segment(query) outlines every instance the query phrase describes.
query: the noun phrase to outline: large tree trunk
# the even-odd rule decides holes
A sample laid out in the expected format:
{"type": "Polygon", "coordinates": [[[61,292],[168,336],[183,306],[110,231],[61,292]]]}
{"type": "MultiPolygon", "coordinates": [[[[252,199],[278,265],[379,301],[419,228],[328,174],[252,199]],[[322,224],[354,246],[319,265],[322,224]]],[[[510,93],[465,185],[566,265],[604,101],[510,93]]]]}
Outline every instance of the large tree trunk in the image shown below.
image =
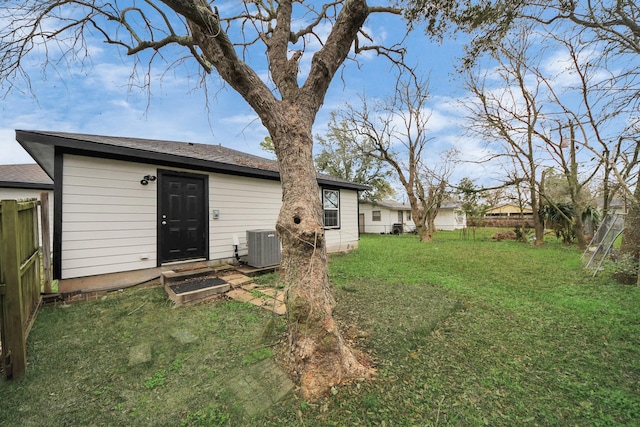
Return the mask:
{"type": "Polygon", "coordinates": [[[582,218],[583,213],[583,209],[577,207],[578,204],[574,202],[573,206],[574,208],[574,213],[573,232],[576,238],[578,249],[582,251],[586,250],[587,246],[586,238],[584,232],[584,224],[582,218]]]}
{"type": "Polygon", "coordinates": [[[432,242],[433,240],[433,234],[431,230],[428,226],[423,226],[421,230],[419,230],[419,238],[421,242],[432,242]]]}
{"type": "Polygon", "coordinates": [[[417,198],[410,196],[409,199],[411,203],[412,211],[412,216],[420,242],[431,242],[433,237],[427,224],[426,216],[424,210],[422,212],[419,207],[413,206],[418,204],[417,198]]]}
{"type": "Polygon", "coordinates": [[[207,0],[174,1],[162,0],[188,18],[194,38],[206,57],[225,81],[229,84],[251,105],[272,137],[278,160],[283,196],[283,202],[276,226],[283,248],[281,271],[286,288],[291,364],[297,375],[304,399],[314,399],[327,392],[332,386],[351,379],[371,376],[375,371],[345,343],[332,316],[334,301],[328,275],[322,207],[312,153],[312,126],[333,76],[346,57],[352,44],[369,13],[369,9],[365,0],[350,0],[342,10],[323,47],[313,55],[310,72],[302,89],[297,85],[299,52],[288,56],[292,2],[279,2],[276,29],[266,45],[271,75],[283,99],[277,100],[272,91],[248,65],[237,56],[234,46],[221,28],[217,15],[207,0]]]}
{"type": "Polygon", "coordinates": [[[421,241],[425,242],[429,242],[433,241],[433,236],[437,231],[435,225],[435,214],[434,216],[432,212],[428,212],[426,216],[426,232],[421,241]]]}
{"type": "Polygon", "coordinates": [[[535,239],[535,245],[538,246],[543,245],[544,241],[544,223],[540,215],[540,204],[538,196],[536,192],[535,185],[535,181],[531,187],[531,192],[530,196],[533,215],[533,219],[535,239]]]}
{"type": "Polygon", "coordinates": [[[375,372],[364,358],[358,356],[344,341],[333,317],[334,298],[327,273],[327,260],[323,222],[323,212],[312,154],[311,121],[300,116],[301,112],[293,108],[288,108],[281,119],[285,125],[271,131],[278,158],[283,194],[283,203],[277,223],[277,230],[283,245],[281,272],[286,288],[291,364],[298,377],[304,399],[314,399],[328,391],[330,387],[351,379],[369,377],[375,372]]]}

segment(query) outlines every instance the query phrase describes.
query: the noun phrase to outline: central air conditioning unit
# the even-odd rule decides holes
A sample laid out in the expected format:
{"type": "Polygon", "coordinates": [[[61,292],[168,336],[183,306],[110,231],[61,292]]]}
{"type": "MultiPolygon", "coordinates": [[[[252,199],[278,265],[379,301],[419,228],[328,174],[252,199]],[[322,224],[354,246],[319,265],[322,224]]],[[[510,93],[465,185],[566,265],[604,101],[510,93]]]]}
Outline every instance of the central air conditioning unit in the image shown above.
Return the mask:
{"type": "Polygon", "coordinates": [[[248,251],[248,257],[247,264],[251,266],[259,268],[272,266],[280,264],[281,260],[281,249],[279,239],[275,230],[246,230],[246,239],[248,251]]]}
{"type": "Polygon", "coordinates": [[[394,223],[392,227],[392,234],[394,235],[398,235],[403,234],[403,224],[401,223],[394,223]]]}

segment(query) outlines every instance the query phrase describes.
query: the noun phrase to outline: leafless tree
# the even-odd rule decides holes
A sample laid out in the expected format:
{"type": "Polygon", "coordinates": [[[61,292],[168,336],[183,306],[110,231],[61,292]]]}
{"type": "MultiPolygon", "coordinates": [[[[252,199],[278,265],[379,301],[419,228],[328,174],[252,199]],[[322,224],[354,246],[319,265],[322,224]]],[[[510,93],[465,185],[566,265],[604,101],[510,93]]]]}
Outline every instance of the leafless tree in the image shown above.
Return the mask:
{"type": "Polygon", "coordinates": [[[527,25],[532,22],[548,26],[568,24],[573,27],[587,30],[583,42],[590,40],[603,41],[608,45],[610,54],[640,53],[640,5],[634,0],[539,0],[529,1],[507,0],[489,0],[481,2],[470,0],[409,0],[407,15],[412,22],[426,21],[426,34],[441,40],[449,32],[463,32],[475,35],[467,48],[468,55],[464,64],[471,65],[478,56],[495,48],[519,25],[527,25]]]}
{"type": "Polygon", "coordinates": [[[566,73],[576,81],[563,91],[556,90],[545,78],[549,101],[561,108],[564,123],[558,122],[558,135],[554,141],[541,135],[561,171],[565,177],[574,212],[574,231],[580,248],[585,248],[587,243],[582,233],[582,215],[590,199],[587,194],[596,178],[602,178],[604,209],[605,213],[613,196],[619,191],[629,194],[631,185],[629,178],[638,165],[638,140],[631,137],[627,126],[614,125],[614,122],[632,123],[637,115],[636,105],[627,103],[629,91],[637,92],[637,88],[615,75],[607,69],[606,56],[592,46],[581,44],[580,32],[576,35],[558,35],[546,33],[566,54],[566,73]],[[567,93],[574,93],[579,101],[578,106],[567,103],[567,93]],[[586,151],[580,159],[578,151],[586,151]],[[611,175],[616,178],[612,186],[611,175]],[[592,159],[585,158],[588,153],[592,159]]]}
{"type": "Polygon", "coordinates": [[[597,39],[606,42],[609,46],[618,51],[625,51],[640,54],[640,26],[638,19],[640,12],[640,6],[633,0],[619,0],[613,1],[599,0],[579,1],[581,0],[555,1],[536,1],[523,11],[522,17],[526,19],[532,19],[545,24],[549,24],[559,20],[567,20],[581,27],[593,30],[597,39]],[[545,8],[547,14],[539,12],[545,8]]]}
{"type": "Polygon", "coordinates": [[[533,212],[534,231],[536,245],[542,245],[544,237],[544,225],[539,213],[540,205],[541,154],[535,136],[535,129],[539,123],[541,114],[540,107],[536,102],[540,92],[540,82],[529,83],[529,77],[526,67],[526,49],[522,49],[524,39],[513,41],[506,41],[502,48],[493,55],[499,65],[489,75],[486,71],[471,69],[466,76],[466,86],[475,100],[465,104],[469,112],[470,129],[488,139],[501,141],[504,148],[504,155],[510,158],[517,167],[528,188],[528,201],[533,212]],[[494,90],[486,80],[498,80],[503,90],[494,90]]]}
{"type": "MultiPolygon", "coordinates": [[[[579,33],[581,45],[594,46],[600,50],[604,68],[618,68],[609,81],[609,86],[615,86],[622,96],[617,96],[610,105],[635,110],[635,118],[631,118],[630,130],[637,126],[638,108],[640,104],[640,87],[638,83],[640,76],[637,57],[640,52],[640,3],[634,0],[537,0],[530,2],[507,0],[491,0],[479,3],[471,0],[410,0],[407,15],[411,21],[428,21],[427,34],[441,40],[446,33],[460,31],[475,35],[467,48],[468,54],[464,62],[464,67],[472,67],[483,53],[495,51],[505,38],[509,36],[515,26],[533,22],[547,27],[558,34],[567,31],[579,33]]],[[[638,146],[637,132],[633,134],[622,133],[614,144],[597,154],[604,162],[604,196],[606,204],[615,193],[609,189],[610,177],[615,177],[613,188],[619,186],[630,197],[631,205],[626,218],[622,252],[627,253],[636,261],[640,256],[640,222],[640,174],[633,172],[636,168],[637,154],[632,154],[625,157],[616,145],[638,146]],[[635,174],[637,181],[628,185],[628,178],[635,174]]]]}
{"type": "Polygon", "coordinates": [[[443,204],[449,197],[451,189],[451,183],[450,181],[459,158],[459,152],[453,148],[440,153],[430,153],[429,158],[421,162],[420,172],[420,178],[422,185],[426,192],[420,201],[419,211],[422,211],[425,218],[426,232],[426,237],[421,239],[423,241],[431,241],[437,230],[435,223],[436,218],[443,204]],[[426,160],[433,162],[431,165],[426,164],[426,160]]]}
{"type": "Polygon", "coordinates": [[[586,195],[602,167],[609,165],[608,173],[615,170],[621,159],[628,158],[628,147],[619,145],[620,128],[614,124],[632,112],[615,107],[617,99],[615,90],[601,91],[602,84],[611,85],[610,73],[593,58],[599,53],[579,43],[579,35],[566,34],[561,37],[547,32],[536,33],[536,49],[531,49],[531,31],[525,29],[516,37],[505,40],[492,57],[498,62],[497,71],[491,76],[478,76],[477,71],[469,72],[468,86],[477,100],[472,105],[473,127],[483,134],[504,141],[508,153],[516,158],[529,184],[537,239],[542,239],[542,222],[536,223],[535,216],[541,201],[553,204],[545,195],[540,183],[542,167],[556,167],[565,177],[574,212],[574,231],[580,248],[586,247],[581,218],[591,198],[586,195]],[[484,82],[497,76],[504,90],[496,90],[495,86],[487,87],[484,82]],[[556,64],[542,64],[549,56],[554,56],[556,64]],[[547,44],[539,43],[542,38],[547,44]],[[559,71],[551,71],[554,66],[559,71]]]}
{"type": "Polygon", "coordinates": [[[404,188],[411,207],[411,214],[421,241],[431,241],[434,233],[434,220],[445,197],[453,167],[454,151],[446,152],[437,164],[429,165],[427,161],[434,160],[438,153],[434,152],[429,143],[428,122],[431,116],[427,104],[429,97],[428,83],[419,79],[409,71],[399,78],[394,97],[371,104],[364,96],[360,107],[349,105],[340,114],[367,143],[359,148],[364,153],[388,164],[404,188]]]}
{"type": "Polygon", "coordinates": [[[403,59],[403,50],[399,45],[380,46],[364,29],[365,21],[375,13],[398,17],[402,13],[393,2],[379,6],[369,5],[366,0],[342,0],[319,2],[283,0],[241,2],[238,11],[225,14],[209,0],[111,0],[26,0],[3,2],[0,6],[0,76],[6,87],[30,80],[27,58],[46,55],[45,68],[65,61],[82,60],[90,51],[90,41],[96,36],[119,52],[137,57],[140,67],[160,58],[172,64],[194,59],[203,73],[216,73],[253,108],[272,138],[279,166],[284,202],[276,225],[283,247],[282,273],[286,286],[291,363],[299,381],[304,398],[317,398],[335,384],[354,378],[371,376],[374,370],[345,343],[332,316],[334,298],[328,278],[322,208],[312,154],[312,126],[330,84],[344,61],[363,52],[374,52],[400,64],[403,59]],[[246,58],[254,58],[257,67],[266,64],[270,75],[265,80],[246,62],[246,58]],[[309,71],[304,77],[300,73],[300,63],[304,57],[311,57],[309,71]],[[312,41],[321,45],[317,51],[311,53],[309,46],[312,41]],[[264,49],[255,57],[258,45],[264,49]]]}
{"type": "Polygon", "coordinates": [[[392,172],[385,163],[379,159],[363,154],[368,151],[367,146],[367,141],[359,141],[356,133],[349,129],[348,123],[343,120],[337,120],[336,113],[332,111],[330,120],[327,125],[328,130],[325,136],[316,135],[317,146],[320,150],[315,159],[317,169],[321,172],[357,183],[367,184],[371,189],[360,192],[360,200],[379,201],[394,195],[394,191],[388,179],[392,172]]]}

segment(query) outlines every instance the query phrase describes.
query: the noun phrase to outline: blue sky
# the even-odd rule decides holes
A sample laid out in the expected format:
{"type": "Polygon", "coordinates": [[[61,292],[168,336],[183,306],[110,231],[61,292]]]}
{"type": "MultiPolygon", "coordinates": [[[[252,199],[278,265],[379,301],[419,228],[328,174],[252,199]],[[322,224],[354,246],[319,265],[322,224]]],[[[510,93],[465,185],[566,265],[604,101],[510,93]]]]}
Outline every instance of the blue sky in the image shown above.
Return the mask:
{"type": "MultiPolygon", "coordinates": [[[[48,130],[219,144],[239,150],[265,156],[270,156],[259,148],[259,143],[267,134],[252,110],[231,88],[221,85],[215,73],[207,78],[207,99],[191,64],[165,72],[164,63],[158,62],[152,71],[151,94],[140,88],[129,86],[133,59],[125,56],[114,47],[105,45],[98,40],[89,40],[90,59],[83,64],[77,61],[41,72],[41,55],[33,55],[28,66],[34,95],[29,93],[24,84],[13,90],[1,101],[0,128],[0,164],[23,163],[32,161],[15,140],[15,129],[48,130]]],[[[450,40],[441,45],[431,41],[418,29],[407,39],[408,63],[417,65],[420,74],[429,75],[433,110],[431,121],[434,134],[444,141],[457,138],[460,131],[455,109],[447,103],[461,92],[460,84],[452,75],[457,58],[462,52],[462,43],[450,40]]],[[[314,134],[324,134],[330,112],[343,106],[346,100],[354,101],[363,92],[369,99],[393,94],[393,74],[389,60],[368,55],[357,62],[347,61],[343,71],[334,79],[314,126],[314,134]]],[[[387,16],[370,19],[366,25],[367,32],[380,42],[389,43],[402,36],[403,26],[399,19],[387,16]]],[[[247,61],[260,74],[265,74],[263,53],[259,52],[247,61]]],[[[309,56],[300,65],[303,74],[309,56]]],[[[309,44],[311,52],[318,47],[309,44]]],[[[167,51],[167,58],[174,54],[167,51]]]]}
{"type": "MultiPolygon", "coordinates": [[[[25,84],[19,85],[0,101],[0,164],[27,163],[33,161],[15,140],[15,129],[45,130],[219,144],[242,151],[269,157],[258,145],[268,134],[247,103],[229,87],[224,86],[214,72],[206,78],[207,91],[203,89],[193,59],[167,70],[166,65],[185,55],[185,51],[168,48],[162,50],[166,62],[156,61],[151,69],[150,91],[140,88],[146,71],[144,57],[139,64],[114,47],[90,37],[86,39],[89,58],[84,60],[63,61],[43,72],[41,65],[44,59],[42,49],[35,51],[24,65],[31,78],[31,93],[25,84]],[[138,73],[138,79],[130,79],[134,66],[138,73]]],[[[483,157],[496,146],[487,148],[486,141],[465,131],[465,104],[469,104],[460,76],[456,75],[455,66],[463,52],[465,37],[448,38],[440,45],[426,38],[421,28],[417,28],[405,41],[407,63],[415,67],[420,75],[429,77],[431,118],[428,125],[432,140],[431,159],[437,159],[441,151],[453,147],[459,150],[463,159],[471,162],[458,165],[451,181],[455,182],[466,176],[485,183],[504,174],[498,164],[484,165],[472,162],[483,157]]],[[[393,69],[388,59],[367,54],[355,61],[347,60],[331,85],[315,124],[314,135],[324,135],[330,112],[343,107],[347,101],[357,104],[359,95],[366,94],[368,99],[383,98],[393,94],[395,79],[393,69]]],[[[567,72],[567,55],[555,47],[540,54],[540,66],[552,86],[565,96],[570,97],[568,87],[575,78],[575,73],[567,72]]],[[[377,44],[390,45],[401,40],[404,33],[404,24],[397,16],[374,16],[365,23],[365,30],[377,44]]],[[[247,61],[261,77],[268,78],[263,46],[247,51],[247,61]]],[[[300,62],[300,74],[303,79],[313,54],[319,47],[318,42],[312,39],[307,41],[305,55],[300,62]]],[[[504,83],[493,78],[495,64],[487,64],[485,68],[489,89],[494,93],[505,93],[504,83]]],[[[231,14],[238,3],[229,2],[219,5],[221,15],[231,14]]],[[[319,27],[319,34],[326,36],[329,27],[319,27]]],[[[535,40],[534,49],[540,49],[543,40],[535,40]]],[[[637,63],[636,54],[630,60],[637,63]]]]}

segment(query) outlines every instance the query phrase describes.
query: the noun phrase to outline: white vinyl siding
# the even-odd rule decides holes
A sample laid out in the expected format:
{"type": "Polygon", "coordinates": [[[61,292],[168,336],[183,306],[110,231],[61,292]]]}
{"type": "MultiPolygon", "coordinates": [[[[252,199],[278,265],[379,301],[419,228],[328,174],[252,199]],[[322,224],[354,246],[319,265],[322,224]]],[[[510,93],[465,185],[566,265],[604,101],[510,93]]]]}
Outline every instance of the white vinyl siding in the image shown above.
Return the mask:
{"type": "MultiPolygon", "coordinates": [[[[365,222],[364,227],[364,232],[370,234],[388,234],[393,232],[393,224],[398,223],[399,215],[399,211],[395,209],[390,209],[384,206],[377,205],[373,205],[370,203],[362,203],[360,206],[360,213],[364,215],[365,222]]],[[[403,222],[405,232],[415,229],[413,221],[407,217],[403,222]]]]}
{"type": "MultiPolygon", "coordinates": [[[[157,266],[157,196],[158,180],[142,186],[139,181],[147,174],[157,175],[157,169],[181,171],[208,176],[208,195],[209,259],[216,262],[234,262],[234,236],[239,241],[242,255],[246,255],[246,231],[256,229],[274,229],[282,203],[282,189],[279,181],[196,171],[187,169],[70,155],[65,155],[63,176],[62,255],[62,279],[153,268],[157,266]],[[213,219],[213,211],[218,211],[218,219],[213,219]]],[[[358,247],[358,218],[357,191],[340,190],[340,229],[326,230],[327,248],[329,252],[348,250],[358,247]]]]}
{"type": "Polygon", "coordinates": [[[334,252],[347,251],[357,248],[359,239],[358,226],[358,200],[357,191],[344,189],[340,189],[340,229],[326,229],[325,232],[327,251],[330,253],[334,252]]]}
{"type": "Polygon", "coordinates": [[[140,184],[141,177],[148,174],[156,174],[157,167],[143,164],[70,155],[65,155],[63,176],[62,245],[62,279],[156,267],[156,224],[157,188],[155,183],[145,186],[140,184]]]}
{"type": "MultiPolygon", "coordinates": [[[[401,211],[404,216],[403,226],[404,232],[415,231],[415,224],[411,217],[411,212],[407,210],[392,209],[385,206],[377,205],[373,205],[370,203],[365,202],[360,204],[360,213],[364,215],[365,222],[364,229],[364,233],[381,234],[385,234],[392,233],[394,223],[398,223],[401,211]],[[375,212],[380,212],[380,221],[374,220],[375,216],[375,212]]],[[[435,225],[438,230],[453,230],[462,228],[466,226],[466,218],[461,211],[448,208],[441,208],[438,213],[435,219],[435,225]]]]}
{"type": "Polygon", "coordinates": [[[236,236],[240,244],[242,255],[246,254],[246,230],[265,229],[275,230],[276,223],[282,202],[282,195],[280,182],[276,181],[211,173],[209,185],[209,211],[210,259],[219,259],[232,260],[234,256],[234,236],[236,236]],[[219,211],[219,219],[211,219],[213,210],[219,211]]]}
{"type": "Polygon", "coordinates": [[[459,210],[447,209],[440,209],[435,219],[435,225],[438,230],[447,230],[449,231],[466,227],[466,216],[463,212],[459,210]]]}
{"type": "MultiPolygon", "coordinates": [[[[209,206],[211,219],[213,210],[218,210],[220,219],[210,221],[211,259],[232,259],[234,255],[234,234],[237,238],[242,249],[241,254],[246,254],[246,231],[254,229],[274,229],[281,206],[282,195],[280,182],[261,179],[212,174],[209,186],[210,195],[209,206]]],[[[357,192],[348,190],[340,190],[340,206],[341,228],[325,230],[328,252],[332,252],[350,250],[357,247],[358,242],[357,203],[357,192]]]]}

